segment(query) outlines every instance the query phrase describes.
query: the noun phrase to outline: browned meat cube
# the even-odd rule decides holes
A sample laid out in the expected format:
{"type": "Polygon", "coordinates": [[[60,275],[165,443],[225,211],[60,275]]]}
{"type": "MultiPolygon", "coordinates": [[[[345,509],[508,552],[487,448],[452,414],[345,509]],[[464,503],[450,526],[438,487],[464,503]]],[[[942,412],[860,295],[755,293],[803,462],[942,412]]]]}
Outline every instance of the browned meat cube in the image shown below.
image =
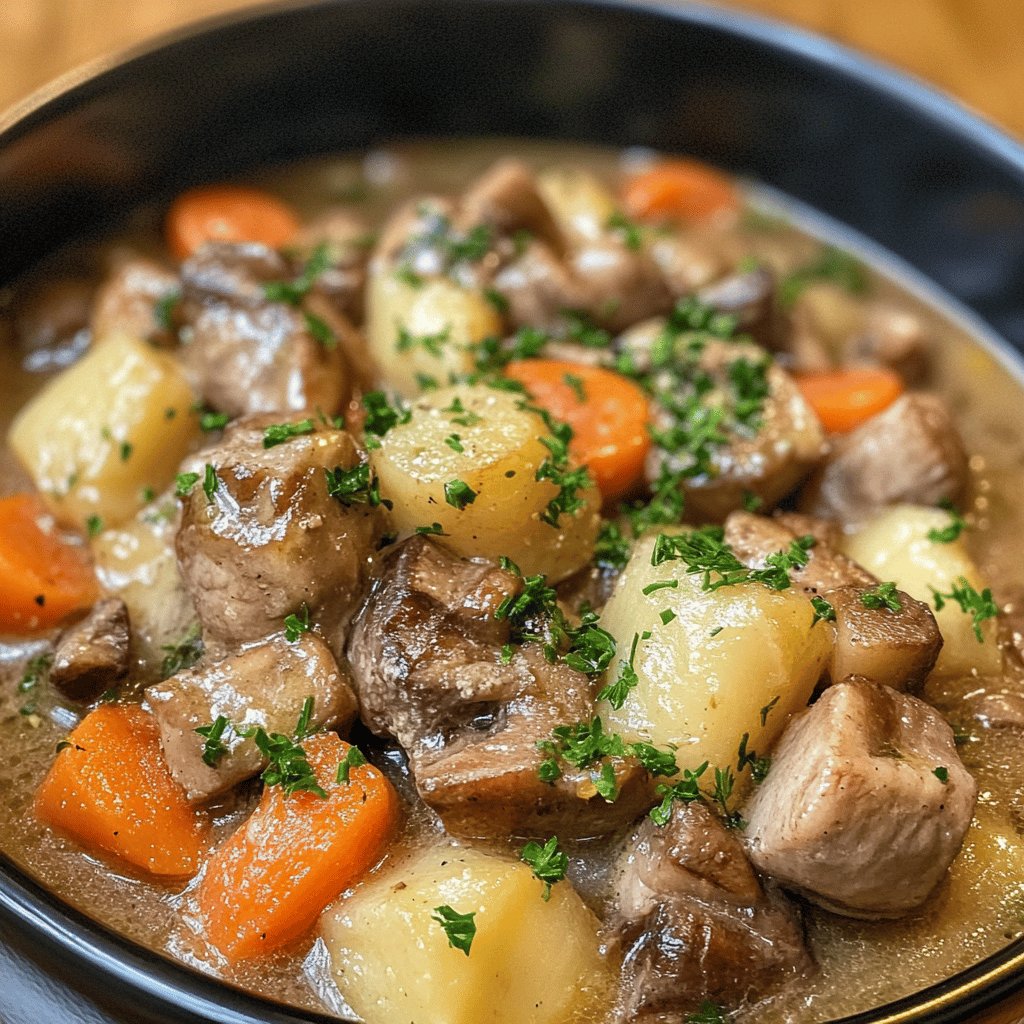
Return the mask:
{"type": "Polygon", "coordinates": [[[644,773],[634,761],[619,759],[614,765],[621,796],[611,805],[598,796],[589,772],[568,773],[553,784],[542,782],[537,772],[543,757],[535,743],[550,738],[553,726],[589,721],[595,711],[592,684],[586,676],[560,663],[549,664],[536,645],[528,645],[503,658],[501,649],[510,636],[507,622],[493,617],[503,599],[518,594],[522,581],[488,562],[459,560],[423,537],[413,537],[386,558],[380,579],[354,622],[348,648],[363,721],[375,733],[396,737],[408,754],[421,797],[441,814],[449,831],[461,835],[534,835],[557,829],[560,835],[598,834],[630,821],[650,802],[644,773]]]}
{"type": "Polygon", "coordinates": [[[814,536],[816,542],[807,553],[807,565],[789,572],[793,585],[802,588],[810,597],[819,596],[829,603],[836,618],[818,627],[832,629],[834,636],[833,650],[825,674],[833,684],[849,678],[865,679],[902,690],[922,684],[934,665],[942,646],[942,638],[930,607],[898,590],[899,610],[866,607],[862,600],[865,591],[878,586],[877,578],[827,543],[830,532],[824,522],[793,514],[772,519],[735,511],[725,522],[725,539],[741,562],[753,568],[762,568],[771,553],[788,551],[792,543],[802,536],[814,536]]]}
{"type": "MultiPolygon", "coordinates": [[[[771,508],[803,480],[822,457],[825,441],[819,421],[789,375],[775,363],[765,364],[768,355],[758,347],[745,342],[707,341],[699,357],[698,369],[711,385],[702,403],[712,407],[726,406],[724,395],[731,393],[730,369],[741,360],[752,366],[765,365],[766,390],[755,428],[723,429],[724,442],[709,445],[709,471],[694,475],[683,482],[688,518],[696,522],[720,522],[731,512],[742,507],[750,495],[758,497],[766,508],[771,508]]],[[[655,446],[648,459],[648,480],[657,480],[664,466],[673,471],[694,469],[693,453],[684,445],[677,453],[655,446]]],[[[673,420],[664,408],[656,416],[656,426],[671,431],[673,420]]],[[[674,400],[685,397],[673,394],[674,400]]]]}
{"type": "Polygon", "coordinates": [[[200,480],[183,501],[182,518],[175,544],[182,576],[194,602],[206,638],[231,644],[258,639],[280,630],[284,618],[305,606],[339,651],[342,631],[360,598],[362,585],[381,530],[380,509],[364,503],[345,505],[328,494],[327,471],[358,467],[361,456],[348,433],[322,428],[268,448],[263,447],[265,417],[259,421],[240,421],[228,429],[220,443],[196,456],[195,469],[203,477],[203,462],[214,467],[218,487],[208,499],[200,480]]]}
{"type": "Polygon", "coordinates": [[[739,333],[748,335],[758,344],[767,350],[776,350],[779,346],[779,327],[775,301],[775,279],[771,271],[762,266],[749,271],[734,273],[703,288],[697,293],[699,299],[719,312],[735,317],[739,333]]]}
{"type": "Polygon", "coordinates": [[[353,329],[324,300],[305,309],[267,299],[264,288],[269,283],[294,280],[295,270],[276,252],[258,244],[208,244],[182,266],[182,316],[189,329],[189,342],[181,350],[184,366],[202,397],[211,406],[234,417],[255,413],[320,409],[329,414],[336,413],[348,396],[349,384],[341,340],[353,329]],[[317,339],[324,327],[331,337],[317,339]]]}
{"type": "Polygon", "coordinates": [[[173,776],[186,791],[190,801],[198,803],[225,792],[263,769],[266,762],[255,743],[229,728],[222,734],[226,752],[212,765],[203,760],[205,739],[195,729],[213,724],[220,715],[243,730],[261,727],[268,733],[293,734],[307,697],[314,698],[310,728],[325,727],[346,731],[356,714],[356,697],[323,640],[309,632],[290,643],[280,635],[246,647],[239,653],[216,662],[203,662],[149,688],[145,693],[159,727],[164,754],[173,776]]]}
{"type": "Polygon", "coordinates": [[[781,894],[761,886],[737,838],[702,802],[675,805],[670,821],[661,829],[646,818],[629,840],[614,884],[617,905],[609,929],[625,949],[618,1013],[620,1021],[683,1021],[706,1000],[730,1009],[763,996],[792,979],[815,969],[798,915],[781,894]]]}
{"type": "Polygon", "coordinates": [[[921,906],[942,879],[961,845],[973,815],[978,786],[959,760],[952,731],[936,710],[918,699],[875,684],[857,681],[831,686],[812,708],[793,719],[773,752],[770,771],[742,811],[749,853],[756,868],[825,907],[848,917],[896,918],[921,906]]]}
{"type": "Polygon", "coordinates": [[[157,320],[158,304],[177,294],[180,284],[176,275],[166,268],[151,260],[139,257],[126,260],[117,267],[96,293],[91,321],[93,338],[99,340],[110,334],[121,333],[142,340],[171,345],[173,339],[170,331],[157,320]]]}
{"type": "Polygon", "coordinates": [[[862,519],[887,506],[903,502],[931,506],[943,500],[956,500],[965,488],[968,472],[967,457],[960,436],[943,400],[930,394],[907,394],[849,434],[833,439],[833,450],[801,494],[801,508],[808,512],[849,522],[862,519]]]}
{"type": "Polygon", "coordinates": [[[51,682],[65,694],[75,700],[90,701],[128,673],[130,636],[129,616],[124,602],[118,598],[107,598],[97,603],[86,617],[71,627],[62,634],[55,648],[49,676],[51,682]]]}

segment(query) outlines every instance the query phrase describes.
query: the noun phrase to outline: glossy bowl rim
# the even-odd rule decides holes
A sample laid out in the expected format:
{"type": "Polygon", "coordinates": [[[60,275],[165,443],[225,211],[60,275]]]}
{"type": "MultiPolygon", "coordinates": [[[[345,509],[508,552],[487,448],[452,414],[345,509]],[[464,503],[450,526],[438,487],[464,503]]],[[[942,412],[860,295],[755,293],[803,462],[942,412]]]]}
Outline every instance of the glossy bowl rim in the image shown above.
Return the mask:
{"type": "MultiPolygon", "coordinates": [[[[308,1011],[258,996],[136,942],[96,920],[52,893],[0,850],[0,916],[50,954],[71,958],[76,967],[120,982],[159,1001],[161,1011],[189,1012],[197,1020],[216,1020],[225,1024],[337,1024],[337,1016],[308,1011]]],[[[1024,191],[1024,147],[991,121],[915,76],[818,34],[772,18],[688,0],[532,0],[547,7],[585,14],[589,10],[607,10],[710,27],[794,59],[823,67],[832,77],[872,89],[894,104],[961,137],[977,151],[1016,174],[1024,191]]],[[[292,14],[352,3],[360,0],[272,0],[196,20],[131,46],[87,61],[46,83],[0,113],[0,150],[36,127],[69,110],[153,53],[204,35],[287,13],[292,14]]],[[[933,985],[881,1007],[826,1022],[830,1024],[962,1024],[966,1013],[977,1013],[1024,989],[1024,936],[981,961],[933,985]]],[[[996,348],[1005,362],[1024,370],[1024,355],[989,328],[988,344],[996,348]]],[[[447,11],[473,6],[507,6],[516,0],[443,0],[447,11]]],[[[419,6],[431,0],[375,0],[381,6],[419,6]]]]}

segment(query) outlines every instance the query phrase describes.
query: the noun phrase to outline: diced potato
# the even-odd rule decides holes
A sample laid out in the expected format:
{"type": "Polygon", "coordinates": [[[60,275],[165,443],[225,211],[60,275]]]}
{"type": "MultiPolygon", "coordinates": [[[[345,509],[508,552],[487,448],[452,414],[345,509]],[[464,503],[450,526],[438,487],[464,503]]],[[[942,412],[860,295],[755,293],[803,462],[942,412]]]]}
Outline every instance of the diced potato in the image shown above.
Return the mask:
{"type": "Polygon", "coordinates": [[[414,1021],[418,1024],[557,1024],[602,1017],[598,1007],[608,996],[608,971],[599,951],[598,922],[566,880],[554,885],[549,902],[542,900],[542,887],[526,865],[471,849],[446,846],[435,848],[365,884],[322,916],[321,923],[338,985],[346,1002],[369,1024],[414,1021]],[[444,930],[432,918],[435,908],[446,905],[461,914],[474,913],[476,930],[468,958],[460,949],[450,948],[444,930]]]}
{"type": "Polygon", "coordinates": [[[601,624],[618,639],[618,652],[608,674],[614,680],[624,658],[628,657],[633,635],[650,631],[650,638],[639,640],[633,664],[639,680],[620,710],[600,709],[610,728],[628,739],[678,745],[677,763],[692,770],[706,760],[714,767],[735,766],[739,742],[744,733],[749,733],[748,749],[766,754],[791,716],[805,707],[820,676],[831,647],[831,631],[822,624],[812,626],[813,610],[807,597],[795,590],[776,591],[757,583],[733,585],[704,593],[700,576],[686,574],[685,562],[673,560],[656,567],[650,565],[654,539],[650,536],[639,542],[601,617],[601,624]],[[644,588],[663,581],[676,584],[644,594],[644,588]],[[673,612],[675,617],[663,624],[661,612],[673,612]]]}
{"type": "Polygon", "coordinates": [[[580,169],[553,169],[541,173],[538,178],[538,187],[558,225],[568,238],[576,243],[591,242],[607,234],[609,221],[616,210],[615,200],[609,190],[594,176],[580,169]]]}
{"type": "Polygon", "coordinates": [[[496,310],[481,294],[464,288],[445,278],[436,278],[415,286],[400,278],[389,268],[374,274],[368,287],[366,335],[371,354],[389,383],[402,394],[413,395],[422,390],[416,375],[421,374],[443,384],[449,383],[449,375],[470,372],[474,366],[472,346],[487,337],[501,335],[502,324],[496,310]],[[403,327],[410,341],[408,347],[400,348],[399,337],[403,327]]]}
{"type": "Polygon", "coordinates": [[[108,526],[128,520],[144,502],[143,489],[162,490],[170,482],[198,432],[197,418],[189,413],[195,399],[175,358],[127,335],[113,335],[56,378],[19,413],[10,430],[9,443],[61,524],[80,528],[90,516],[99,516],[108,526]]]}
{"type": "MultiPolygon", "coordinates": [[[[968,553],[962,537],[948,544],[929,540],[928,531],[949,526],[949,515],[941,510],[901,504],[886,510],[861,526],[845,543],[845,553],[884,581],[893,580],[900,589],[935,608],[932,588],[948,594],[961,575],[980,592],[987,585],[968,553]]],[[[983,643],[979,643],[973,631],[972,616],[964,613],[956,602],[947,601],[944,608],[934,613],[945,644],[932,673],[939,676],[965,675],[975,669],[982,675],[999,675],[1002,669],[1002,655],[997,644],[997,629],[995,619],[982,623],[983,643]]]]}
{"type": "Polygon", "coordinates": [[[511,558],[526,574],[543,573],[553,582],[566,577],[590,561],[599,524],[599,499],[595,487],[583,492],[584,507],[571,514],[562,514],[554,527],[540,517],[559,490],[550,480],[536,480],[537,469],[551,453],[539,440],[549,433],[539,415],[521,408],[521,396],[483,386],[463,386],[428,392],[414,403],[411,421],[388,432],[379,449],[371,452],[372,467],[379,477],[382,496],[393,501],[392,524],[401,533],[410,533],[417,527],[438,523],[446,535],[437,539],[462,557],[511,558]],[[477,495],[460,509],[446,501],[445,484],[461,480],[477,495]],[[458,451],[445,441],[456,435],[458,451]]]}
{"type": "Polygon", "coordinates": [[[141,512],[131,523],[102,532],[91,544],[97,576],[105,590],[122,598],[127,606],[132,629],[133,656],[148,670],[159,666],[164,656],[163,647],[178,644],[197,620],[196,612],[180,575],[174,549],[177,514],[176,504],[172,498],[166,498],[141,512]]]}

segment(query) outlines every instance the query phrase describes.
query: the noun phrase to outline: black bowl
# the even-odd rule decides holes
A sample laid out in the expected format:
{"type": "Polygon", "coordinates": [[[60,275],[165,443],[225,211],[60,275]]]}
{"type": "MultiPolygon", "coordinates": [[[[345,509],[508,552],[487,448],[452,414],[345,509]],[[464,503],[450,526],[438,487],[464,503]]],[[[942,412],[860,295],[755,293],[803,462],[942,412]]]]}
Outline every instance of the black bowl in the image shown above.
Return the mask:
{"type": "MultiPolygon", "coordinates": [[[[67,77],[0,118],[0,286],[59,244],[136,206],[191,184],[292,158],[364,147],[398,137],[506,135],[551,137],[685,152],[762,181],[853,228],[937,284],[973,318],[1024,352],[1024,150],[937,93],[821,39],[775,24],[711,8],[549,0],[309,0],[221,19],[67,77]]],[[[66,907],[0,857],[0,935],[132,1022],[198,1020],[245,1024],[326,1020],[247,996],[131,944],[66,907]]],[[[843,1024],[958,1023],[1024,986],[1024,940],[927,992],[843,1024]]]]}

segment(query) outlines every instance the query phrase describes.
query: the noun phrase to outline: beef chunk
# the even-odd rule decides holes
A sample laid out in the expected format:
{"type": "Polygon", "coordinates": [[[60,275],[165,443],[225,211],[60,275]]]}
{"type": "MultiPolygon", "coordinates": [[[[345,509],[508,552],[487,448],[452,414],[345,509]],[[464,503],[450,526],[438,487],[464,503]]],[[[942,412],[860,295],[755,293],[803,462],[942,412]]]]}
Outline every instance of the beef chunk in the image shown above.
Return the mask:
{"type": "Polygon", "coordinates": [[[869,572],[828,544],[829,530],[810,518],[791,514],[774,520],[737,511],[725,523],[725,539],[741,562],[753,568],[763,568],[772,552],[787,551],[799,536],[815,536],[816,544],[807,552],[808,564],[789,573],[791,581],[811,597],[820,596],[831,605],[836,619],[817,628],[831,628],[834,634],[833,650],[826,670],[827,678],[834,683],[851,678],[865,679],[902,690],[920,685],[934,666],[942,646],[942,638],[930,607],[900,590],[897,594],[901,609],[868,608],[861,599],[880,582],[869,572]]]}
{"type": "Polygon", "coordinates": [[[70,698],[80,701],[92,700],[114,683],[127,675],[129,666],[130,627],[126,604],[120,598],[107,598],[97,603],[86,617],[71,627],[62,634],[55,648],[49,678],[54,685],[70,698]]]}
{"type": "Polygon", "coordinates": [[[362,503],[347,507],[328,494],[326,472],[337,468],[350,469],[360,464],[359,452],[348,433],[323,428],[267,449],[263,445],[263,421],[242,421],[229,427],[220,443],[197,456],[196,468],[202,476],[202,463],[214,465],[219,484],[209,500],[198,483],[184,500],[176,548],[180,568],[207,638],[230,644],[258,639],[280,629],[283,619],[305,605],[339,651],[341,634],[356,604],[381,528],[380,509],[362,503]]]}
{"type": "Polygon", "coordinates": [[[770,772],[743,809],[749,853],[757,868],[830,910],[851,917],[894,918],[920,907],[940,882],[962,843],[973,813],[978,786],[958,758],[952,731],[936,710],[918,699],[872,683],[853,681],[830,687],[815,705],[791,721],[774,751],[770,772]]]}
{"type": "Polygon", "coordinates": [[[206,403],[234,417],[252,413],[320,409],[329,414],[336,412],[348,396],[347,371],[339,340],[353,330],[323,300],[307,299],[305,309],[267,299],[263,289],[268,283],[293,280],[297,271],[279,255],[261,244],[208,244],[182,266],[182,316],[189,329],[189,342],[182,349],[183,366],[206,403]],[[325,343],[314,336],[316,320],[333,336],[325,343]]]}
{"type": "Polygon", "coordinates": [[[302,227],[294,241],[294,247],[300,260],[304,262],[311,258],[318,247],[326,246],[329,257],[329,266],[315,279],[312,292],[327,299],[335,311],[347,321],[360,322],[363,314],[363,295],[366,278],[366,266],[371,238],[367,221],[347,209],[334,207],[327,209],[302,227]]]}
{"type": "Polygon", "coordinates": [[[128,259],[121,263],[97,292],[92,313],[92,333],[94,338],[101,339],[111,334],[121,334],[167,346],[173,342],[172,334],[157,318],[158,303],[178,293],[179,283],[176,275],[155,261],[139,257],[128,259]]]}
{"type": "Polygon", "coordinates": [[[377,734],[395,737],[406,750],[421,797],[441,814],[450,833],[469,836],[535,835],[556,830],[563,835],[598,834],[634,818],[648,799],[643,772],[632,760],[615,763],[620,798],[609,805],[597,794],[590,772],[567,773],[553,785],[540,781],[538,741],[548,739],[554,726],[589,720],[595,710],[591,681],[561,663],[549,664],[535,644],[516,650],[510,658],[501,655],[509,636],[508,623],[493,616],[503,600],[518,593],[522,581],[487,562],[458,560],[424,537],[413,537],[388,556],[368,601],[353,624],[348,648],[364,723],[377,734]]]}
{"type": "Polygon", "coordinates": [[[192,802],[201,802],[226,791],[260,771],[267,763],[253,742],[228,729],[222,738],[228,751],[211,766],[203,760],[204,738],[195,731],[223,717],[244,730],[261,726],[267,733],[293,734],[307,696],[314,700],[310,728],[321,726],[346,730],[356,715],[356,697],[323,640],[309,632],[290,644],[281,635],[264,640],[218,662],[203,662],[145,690],[160,731],[162,746],[169,768],[192,802]]]}
{"type": "Polygon", "coordinates": [[[586,301],[585,290],[550,247],[539,241],[534,240],[527,243],[519,257],[509,262],[499,270],[494,279],[494,287],[505,299],[508,305],[508,320],[514,326],[532,326],[551,331],[557,331],[562,324],[565,309],[583,309],[586,301]]]}
{"type": "MultiPolygon", "coordinates": [[[[767,389],[755,426],[728,429],[722,435],[726,442],[710,444],[710,471],[691,476],[683,482],[689,517],[696,521],[720,522],[732,511],[742,507],[749,494],[760,498],[766,508],[772,507],[799,484],[823,455],[823,435],[820,423],[789,375],[773,362],[764,369],[767,389]]],[[[767,357],[763,350],[749,343],[712,340],[705,344],[699,358],[700,379],[711,384],[702,403],[710,409],[722,406],[721,396],[731,393],[730,368],[742,360],[751,365],[762,365],[767,357]]],[[[653,484],[665,467],[671,470],[694,470],[693,455],[684,444],[678,452],[654,448],[648,459],[648,478],[653,484]]],[[[656,412],[657,426],[671,430],[674,421],[666,409],[656,412]]]]}
{"type": "Polygon", "coordinates": [[[869,310],[864,330],[850,337],[843,354],[846,362],[876,364],[894,370],[911,386],[920,384],[927,376],[933,340],[920,316],[902,309],[880,305],[869,310]]]}
{"type": "Polygon", "coordinates": [[[735,1007],[750,999],[759,999],[784,982],[814,969],[797,913],[779,892],[762,888],[737,838],[703,803],[675,804],[670,821],[662,828],[646,818],[628,841],[615,883],[617,907],[608,929],[625,948],[618,1013],[621,1021],[655,1021],[680,1024],[706,1000],[725,1007],[735,1007]]]}
{"type": "Polygon", "coordinates": [[[734,273],[702,289],[697,293],[700,300],[717,311],[735,317],[738,331],[749,336],[764,349],[773,350],[778,348],[778,335],[775,299],[775,280],[771,271],[762,267],[750,271],[734,273]]]}
{"type": "Polygon", "coordinates": [[[1009,693],[990,693],[978,695],[970,701],[971,713],[986,728],[1001,728],[1024,729],[1024,695],[1009,693]]]}
{"type": "Polygon", "coordinates": [[[801,495],[801,508],[813,514],[836,518],[846,522],[862,519],[887,506],[902,503],[932,506],[943,500],[957,500],[965,487],[968,471],[967,458],[960,436],[944,402],[935,395],[909,393],[850,433],[834,439],[832,451],[801,495]]]}

